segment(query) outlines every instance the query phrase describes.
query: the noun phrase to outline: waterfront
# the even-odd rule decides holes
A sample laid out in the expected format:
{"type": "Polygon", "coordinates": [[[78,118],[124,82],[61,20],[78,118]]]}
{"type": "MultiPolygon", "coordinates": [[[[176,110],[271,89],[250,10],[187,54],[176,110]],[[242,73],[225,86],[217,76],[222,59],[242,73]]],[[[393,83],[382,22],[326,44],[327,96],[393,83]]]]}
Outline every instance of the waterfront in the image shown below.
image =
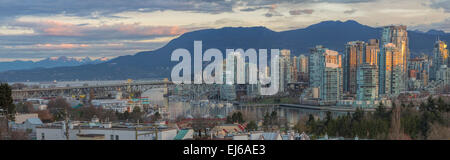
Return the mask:
{"type": "MultiPolygon", "coordinates": [[[[168,98],[163,96],[163,89],[152,89],[143,93],[143,96],[150,98],[150,103],[152,104],[166,107],[169,120],[176,120],[181,117],[187,118],[194,117],[217,117],[222,118],[234,112],[241,112],[249,120],[259,121],[263,119],[265,114],[273,111],[277,111],[279,120],[285,120],[289,125],[294,125],[302,118],[306,118],[311,114],[320,119],[325,118],[327,110],[323,110],[289,107],[277,105],[255,106],[248,106],[229,103],[231,102],[218,102],[205,100],[195,101],[184,100],[180,98],[174,98],[172,97],[168,98]]],[[[347,114],[347,111],[331,111],[333,116],[338,116],[347,114]]]]}

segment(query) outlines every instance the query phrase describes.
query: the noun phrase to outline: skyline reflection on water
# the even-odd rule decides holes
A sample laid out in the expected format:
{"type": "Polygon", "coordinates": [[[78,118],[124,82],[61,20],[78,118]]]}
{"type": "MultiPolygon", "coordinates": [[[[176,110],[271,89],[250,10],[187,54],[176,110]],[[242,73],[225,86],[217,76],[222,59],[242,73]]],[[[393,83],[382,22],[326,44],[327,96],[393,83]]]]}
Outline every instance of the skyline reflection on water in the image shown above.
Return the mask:
{"type": "MultiPolygon", "coordinates": [[[[281,107],[277,106],[269,107],[240,106],[225,102],[213,102],[204,100],[192,102],[188,101],[184,102],[185,101],[174,100],[164,97],[162,89],[155,88],[147,91],[143,93],[143,96],[149,97],[151,104],[157,104],[155,105],[165,106],[170,120],[177,120],[177,118],[202,117],[206,118],[206,117],[210,118],[225,117],[231,113],[238,111],[242,112],[244,116],[247,120],[254,120],[256,121],[263,120],[265,114],[274,111],[276,111],[280,120],[284,120],[288,123],[292,125],[296,124],[302,117],[308,118],[310,114],[311,114],[321,119],[325,117],[326,113],[325,111],[307,109],[299,108],[281,107]]],[[[346,112],[331,112],[334,117],[347,114],[346,112]]]]}

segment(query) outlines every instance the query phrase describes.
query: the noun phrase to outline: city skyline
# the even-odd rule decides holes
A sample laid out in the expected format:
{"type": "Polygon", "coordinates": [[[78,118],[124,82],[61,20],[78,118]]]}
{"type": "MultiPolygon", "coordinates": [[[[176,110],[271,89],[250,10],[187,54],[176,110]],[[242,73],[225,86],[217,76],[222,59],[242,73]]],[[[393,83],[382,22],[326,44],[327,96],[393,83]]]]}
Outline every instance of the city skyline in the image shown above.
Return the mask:
{"type": "Polygon", "coordinates": [[[0,6],[7,6],[2,11],[0,27],[0,50],[2,61],[23,60],[35,60],[41,58],[60,56],[83,57],[89,55],[95,57],[113,57],[134,54],[140,51],[153,50],[163,46],[169,41],[184,33],[207,28],[264,26],[275,31],[283,31],[306,27],[310,25],[329,20],[355,20],[363,24],[375,27],[379,27],[394,24],[401,24],[406,25],[413,30],[427,31],[431,29],[450,31],[450,24],[449,1],[444,0],[416,1],[398,1],[394,2],[386,0],[348,0],[340,1],[330,0],[310,1],[306,0],[296,1],[252,1],[242,0],[238,1],[226,0],[209,1],[195,0],[181,2],[176,0],[164,1],[137,1],[126,5],[119,1],[112,1],[107,5],[100,1],[81,2],[69,1],[56,1],[52,3],[44,3],[40,1],[25,3],[21,1],[9,2],[0,6]]]}

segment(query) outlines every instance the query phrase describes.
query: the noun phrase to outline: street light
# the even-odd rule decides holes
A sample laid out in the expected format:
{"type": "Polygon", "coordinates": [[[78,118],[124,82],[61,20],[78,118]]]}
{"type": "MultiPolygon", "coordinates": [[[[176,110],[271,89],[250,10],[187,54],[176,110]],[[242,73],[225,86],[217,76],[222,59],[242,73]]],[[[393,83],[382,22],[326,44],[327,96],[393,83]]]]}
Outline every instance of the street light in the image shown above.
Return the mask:
{"type": "Polygon", "coordinates": [[[59,115],[63,114],[64,116],[64,123],[65,129],[64,134],[66,138],[66,140],[69,140],[69,121],[70,121],[68,116],[67,109],[65,108],[56,108],[55,110],[57,111],[58,115],[59,115]]]}
{"type": "MultiPolygon", "coordinates": [[[[7,134],[8,132],[9,134],[9,116],[13,115],[11,114],[10,113],[9,115],[8,110],[0,109],[0,114],[1,112],[0,116],[1,116],[5,117],[6,123],[7,134]]],[[[0,107],[1,109],[1,105],[0,107]]]]}

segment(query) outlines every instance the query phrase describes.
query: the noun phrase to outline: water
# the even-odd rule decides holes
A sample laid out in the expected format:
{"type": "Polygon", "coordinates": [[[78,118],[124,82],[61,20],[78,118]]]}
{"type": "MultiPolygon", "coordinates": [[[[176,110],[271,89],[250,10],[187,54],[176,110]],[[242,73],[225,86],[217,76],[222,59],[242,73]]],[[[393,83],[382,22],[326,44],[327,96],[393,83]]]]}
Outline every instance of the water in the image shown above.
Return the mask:
{"type": "MultiPolygon", "coordinates": [[[[175,120],[178,118],[203,117],[218,118],[227,116],[234,112],[239,111],[243,114],[246,119],[250,121],[251,120],[258,121],[263,120],[265,114],[268,113],[270,114],[272,111],[276,111],[280,120],[287,122],[289,124],[294,125],[302,118],[308,119],[309,115],[311,114],[321,119],[326,116],[326,112],[318,110],[305,109],[301,108],[279,107],[280,106],[266,107],[245,106],[233,105],[231,103],[223,102],[201,101],[192,101],[177,99],[163,97],[163,89],[152,89],[143,93],[143,96],[150,98],[150,103],[166,107],[166,109],[170,120],[175,120]]],[[[331,112],[333,116],[345,115],[347,112],[331,112]]]]}

